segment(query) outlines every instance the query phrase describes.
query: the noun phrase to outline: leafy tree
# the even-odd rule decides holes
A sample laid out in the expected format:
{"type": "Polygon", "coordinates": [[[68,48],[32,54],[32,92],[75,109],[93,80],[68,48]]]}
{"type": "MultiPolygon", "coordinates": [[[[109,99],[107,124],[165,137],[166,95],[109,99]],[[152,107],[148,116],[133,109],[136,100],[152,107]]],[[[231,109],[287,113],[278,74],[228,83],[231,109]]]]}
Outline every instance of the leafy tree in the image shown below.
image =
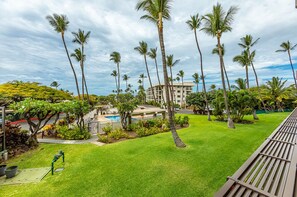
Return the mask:
{"type": "Polygon", "coordinates": [[[132,94],[128,93],[124,94],[119,94],[117,105],[116,107],[117,107],[121,120],[121,123],[124,130],[127,130],[129,124],[130,125],[131,123],[131,117],[133,112],[137,107],[138,102],[137,101],[132,94]]]}
{"type": "Polygon", "coordinates": [[[66,15],[59,15],[54,13],[53,16],[48,15],[46,18],[57,33],[61,33],[61,36],[66,53],[67,56],[73,73],[76,85],[77,92],[80,98],[80,93],[78,83],[77,76],[71,60],[65,40],[64,35],[67,30],[69,22],[66,15]]]}
{"type": "MultiPolygon", "coordinates": [[[[194,31],[194,33],[196,44],[198,51],[200,59],[200,64],[201,76],[203,88],[203,90],[205,98],[206,105],[208,113],[208,120],[211,121],[210,112],[207,98],[206,93],[206,88],[204,75],[203,64],[203,58],[201,50],[199,44],[197,34],[197,30],[200,28],[202,20],[202,17],[199,17],[199,14],[195,14],[197,15],[190,16],[190,20],[189,20],[186,22],[188,25],[190,29],[194,31]]],[[[198,74],[197,72],[197,78],[194,77],[195,74],[193,75],[195,83],[197,84],[197,93],[198,91],[198,85],[199,81],[198,74]]]]}
{"type": "Polygon", "coordinates": [[[237,78],[239,79],[235,80],[236,85],[234,85],[230,86],[236,90],[243,90],[247,89],[246,84],[246,80],[242,79],[243,78],[237,78]]]}
{"type": "Polygon", "coordinates": [[[174,122],[174,114],[172,110],[169,93],[169,86],[168,75],[166,65],[166,57],[164,40],[163,31],[164,26],[163,25],[163,19],[165,20],[169,20],[170,18],[170,11],[171,5],[170,7],[171,0],[141,0],[137,3],[136,8],[138,10],[143,10],[146,14],[141,17],[141,19],[145,19],[148,20],[153,23],[157,26],[158,33],[160,45],[162,56],[162,65],[163,69],[164,81],[166,100],[167,112],[168,110],[169,123],[170,129],[176,146],[179,147],[183,147],[187,146],[185,145],[177,134],[174,122]]]}
{"type": "Polygon", "coordinates": [[[119,93],[121,88],[120,83],[120,68],[121,56],[119,52],[114,51],[114,53],[113,51],[110,55],[110,61],[113,61],[117,66],[118,84],[117,82],[117,96],[119,93]]]}
{"type": "Polygon", "coordinates": [[[70,100],[73,98],[72,97],[68,92],[54,89],[50,87],[44,86],[39,83],[35,82],[34,82],[11,81],[3,84],[0,84],[0,95],[2,95],[3,99],[3,101],[6,100],[5,103],[9,104],[13,102],[13,101],[18,102],[23,100],[26,98],[31,98],[39,100],[45,100],[51,102],[55,102],[65,100],[70,100]]]}
{"type": "Polygon", "coordinates": [[[192,93],[186,97],[186,101],[188,105],[190,105],[193,109],[194,114],[198,114],[197,113],[201,114],[205,114],[206,104],[204,97],[204,92],[195,92],[197,93],[192,93]]]}
{"type": "Polygon", "coordinates": [[[286,41],[288,42],[283,42],[280,46],[282,49],[277,50],[276,52],[287,52],[288,54],[289,59],[292,71],[294,81],[295,85],[295,88],[297,88],[297,84],[295,74],[294,68],[292,62],[291,54],[291,50],[294,50],[296,48],[297,44],[296,44],[292,46],[293,45],[289,42],[291,41],[286,41]]]}
{"type": "Polygon", "coordinates": [[[52,87],[56,88],[57,89],[60,85],[57,81],[53,81],[50,85],[52,87]]]}
{"type": "Polygon", "coordinates": [[[223,10],[222,5],[218,3],[215,7],[214,5],[212,13],[206,14],[203,18],[205,21],[205,26],[203,29],[206,33],[212,36],[217,38],[217,45],[219,50],[220,64],[221,76],[223,88],[225,107],[226,105],[226,111],[228,119],[228,127],[231,128],[235,128],[233,121],[230,115],[230,112],[228,106],[228,101],[223,71],[223,67],[224,67],[223,63],[223,59],[221,41],[222,34],[224,33],[232,30],[231,24],[234,16],[237,11],[237,9],[238,8],[231,6],[227,13],[223,10]]]}
{"type": "Polygon", "coordinates": [[[140,43],[139,41],[139,46],[135,47],[134,50],[138,51],[140,55],[143,55],[145,63],[147,74],[149,81],[152,92],[153,98],[155,103],[156,101],[157,103],[156,99],[152,84],[150,75],[147,62],[147,57],[146,59],[148,51],[147,43],[143,41],[141,41],[140,43]]]}
{"type": "Polygon", "coordinates": [[[58,113],[62,112],[62,108],[60,104],[61,103],[51,103],[44,101],[40,100],[36,100],[29,98],[25,99],[25,100],[11,104],[10,107],[12,109],[17,113],[22,115],[26,120],[29,126],[30,136],[29,140],[28,138],[28,142],[30,145],[37,145],[38,141],[37,140],[37,135],[38,131],[42,129],[52,117],[53,117],[58,113]],[[33,116],[37,118],[37,122],[32,121],[33,116]]]}

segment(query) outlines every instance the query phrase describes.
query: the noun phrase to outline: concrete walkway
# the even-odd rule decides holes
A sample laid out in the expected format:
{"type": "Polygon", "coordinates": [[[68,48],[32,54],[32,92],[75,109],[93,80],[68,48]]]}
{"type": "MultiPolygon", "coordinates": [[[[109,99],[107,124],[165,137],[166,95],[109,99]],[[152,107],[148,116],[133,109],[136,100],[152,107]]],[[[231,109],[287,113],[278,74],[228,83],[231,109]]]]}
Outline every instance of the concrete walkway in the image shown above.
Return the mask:
{"type": "Polygon", "coordinates": [[[96,135],[92,135],[90,139],[86,140],[69,140],[53,139],[45,138],[41,139],[43,138],[38,138],[38,142],[41,143],[58,144],[85,144],[90,143],[100,146],[106,145],[104,143],[96,141],[98,140],[98,137],[96,135]]]}

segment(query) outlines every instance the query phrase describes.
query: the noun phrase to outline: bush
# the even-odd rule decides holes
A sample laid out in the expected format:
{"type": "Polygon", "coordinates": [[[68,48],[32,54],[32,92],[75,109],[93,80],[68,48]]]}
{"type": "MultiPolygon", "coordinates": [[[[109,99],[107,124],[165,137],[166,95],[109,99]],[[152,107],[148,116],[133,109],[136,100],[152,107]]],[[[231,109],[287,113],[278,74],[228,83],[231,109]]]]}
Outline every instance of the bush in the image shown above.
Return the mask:
{"type": "Polygon", "coordinates": [[[42,128],[42,130],[46,136],[47,135],[50,136],[51,135],[55,135],[56,131],[56,129],[55,125],[51,124],[49,124],[45,126],[42,128]]]}
{"type": "Polygon", "coordinates": [[[70,128],[70,129],[66,126],[58,126],[57,129],[58,136],[62,138],[62,139],[71,140],[79,140],[88,139],[92,136],[91,135],[88,131],[84,129],[81,131],[80,132],[80,128],[76,126],[74,128],[70,128]]]}
{"type": "Polygon", "coordinates": [[[137,123],[133,123],[129,125],[128,124],[127,130],[130,131],[136,131],[139,127],[137,123]]]}
{"type": "Polygon", "coordinates": [[[112,131],[112,127],[111,124],[108,124],[108,125],[102,128],[103,129],[101,130],[107,134],[108,134],[112,131]]]}
{"type": "Polygon", "coordinates": [[[110,138],[112,138],[118,140],[122,138],[129,138],[129,135],[126,133],[121,129],[116,129],[112,131],[108,134],[109,139],[110,138]]]}
{"type": "Polygon", "coordinates": [[[189,124],[189,117],[188,116],[184,116],[183,118],[184,124],[189,124]]]}
{"type": "Polygon", "coordinates": [[[109,143],[109,139],[108,136],[104,135],[102,135],[98,134],[98,141],[101,142],[105,143],[109,143]]]}

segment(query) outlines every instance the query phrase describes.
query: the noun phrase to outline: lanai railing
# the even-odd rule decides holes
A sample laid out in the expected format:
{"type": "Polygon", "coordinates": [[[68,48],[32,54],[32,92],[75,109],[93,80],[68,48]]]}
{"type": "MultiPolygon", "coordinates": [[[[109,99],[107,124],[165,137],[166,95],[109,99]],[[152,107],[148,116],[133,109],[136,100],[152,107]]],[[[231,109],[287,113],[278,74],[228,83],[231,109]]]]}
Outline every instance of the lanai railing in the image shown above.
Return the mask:
{"type": "Polygon", "coordinates": [[[295,109],[264,142],[241,167],[237,170],[233,176],[227,178],[227,181],[224,185],[215,195],[217,197],[260,197],[293,197],[297,196],[296,168],[297,162],[297,150],[296,146],[297,140],[297,109],[295,109]]]}

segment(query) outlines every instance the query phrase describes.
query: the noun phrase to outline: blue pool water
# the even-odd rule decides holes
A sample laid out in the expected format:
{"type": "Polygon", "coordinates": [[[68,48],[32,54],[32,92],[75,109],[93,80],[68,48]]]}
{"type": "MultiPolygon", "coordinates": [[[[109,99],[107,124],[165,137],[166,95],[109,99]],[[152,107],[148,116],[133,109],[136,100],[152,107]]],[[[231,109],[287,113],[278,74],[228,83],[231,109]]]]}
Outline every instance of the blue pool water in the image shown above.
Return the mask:
{"type": "Polygon", "coordinates": [[[109,119],[113,122],[120,122],[120,116],[105,116],[105,118],[109,119]]]}

